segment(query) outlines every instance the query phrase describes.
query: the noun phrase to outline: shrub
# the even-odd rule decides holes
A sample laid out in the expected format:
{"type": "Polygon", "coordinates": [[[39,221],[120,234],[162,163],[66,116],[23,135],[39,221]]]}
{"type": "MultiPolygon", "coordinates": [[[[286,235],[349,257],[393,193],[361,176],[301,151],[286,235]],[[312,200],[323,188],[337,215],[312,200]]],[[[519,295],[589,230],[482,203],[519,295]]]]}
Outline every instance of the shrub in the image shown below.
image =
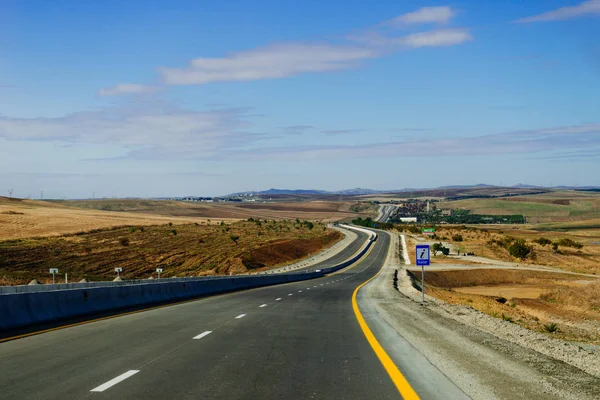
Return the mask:
{"type": "Polygon", "coordinates": [[[237,245],[237,241],[238,241],[240,237],[235,235],[230,235],[230,239],[237,245]]]}
{"type": "Polygon", "coordinates": [[[177,230],[173,229],[169,232],[174,236],[177,236],[178,233],[177,230]]]}
{"type": "Polygon", "coordinates": [[[199,223],[198,222],[194,222],[195,227],[196,226],[199,226],[199,223]]]}
{"type": "Polygon", "coordinates": [[[534,243],[537,243],[543,246],[545,246],[549,244],[552,244],[552,241],[546,238],[543,237],[533,240],[534,243]]]}
{"type": "Polygon", "coordinates": [[[580,249],[584,246],[580,243],[568,238],[563,238],[558,241],[558,245],[565,247],[570,247],[580,249]]]}
{"type": "Polygon", "coordinates": [[[502,318],[504,321],[511,322],[511,323],[514,322],[513,318],[509,316],[507,316],[504,314],[502,314],[502,318]]]}
{"type": "Polygon", "coordinates": [[[443,247],[441,250],[442,254],[446,256],[448,256],[450,253],[450,249],[446,247],[443,247]]]}
{"type": "Polygon", "coordinates": [[[452,236],[452,240],[456,242],[462,242],[463,240],[463,238],[461,234],[457,234],[452,236]]]}
{"type": "Polygon", "coordinates": [[[172,222],[169,222],[168,225],[169,226],[171,227],[173,224],[172,222]]]}
{"type": "Polygon", "coordinates": [[[543,324],[545,325],[543,326],[545,331],[550,333],[554,333],[558,331],[558,325],[555,323],[551,323],[547,324],[543,324]]]}
{"type": "Polygon", "coordinates": [[[246,220],[249,222],[254,222],[255,221],[254,218],[251,217],[246,220]]]}
{"type": "Polygon", "coordinates": [[[122,246],[128,246],[130,242],[128,238],[120,238],[119,241],[122,246]]]}
{"type": "Polygon", "coordinates": [[[435,257],[439,251],[440,253],[444,247],[442,244],[443,243],[434,243],[431,248],[431,249],[433,253],[435,257]]]}
{"type": "Polygon", "coordinates": [[[410,226],[408,229],[410,233],[417,234],[421,233],[421,231],[418,227],[414,226],[410,226]]]}
{"type": "Polygon", "coordinates": [[[522,239],[518,239],[514,241],[514,242],[508,249],[511,256],[521,259],[525,259],[531,252],[532,248],[526,244],[526,242],[522,239]]]}
{"type": "Polygon", "coordinates": [[[136,228],[134,227],[129,227],[129,229],[128,229],[130,233],[134,233],[136,230],[136,228]]]}
{"type": "Polygon", "coordinates": [[[552,242],[552,247],[554,252],[559,254],[561,253],[559,249],[559,244],[558,242],[554,242],[553,244],[552,242]]]}

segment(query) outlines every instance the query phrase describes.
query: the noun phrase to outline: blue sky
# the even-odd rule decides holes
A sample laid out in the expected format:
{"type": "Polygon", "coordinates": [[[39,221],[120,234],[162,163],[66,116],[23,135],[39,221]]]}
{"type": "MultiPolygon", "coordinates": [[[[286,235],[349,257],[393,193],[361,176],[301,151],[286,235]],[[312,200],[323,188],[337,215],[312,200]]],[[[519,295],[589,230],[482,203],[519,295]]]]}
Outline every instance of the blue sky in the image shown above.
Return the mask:
{"type": "Polygon", "coordinates": [[[273,187],[335,190],[356,187],[390,189],[476,183],[507,184],[600,185],[600,11],[600,0],[577,1],[557,0],[423,2],[419,1],[183,1],[149,1],[55,2],[7,0],[0,15],[0,189],[0,196],[14,188],[13,197],[50,197],[214,195],[273,187]]]}

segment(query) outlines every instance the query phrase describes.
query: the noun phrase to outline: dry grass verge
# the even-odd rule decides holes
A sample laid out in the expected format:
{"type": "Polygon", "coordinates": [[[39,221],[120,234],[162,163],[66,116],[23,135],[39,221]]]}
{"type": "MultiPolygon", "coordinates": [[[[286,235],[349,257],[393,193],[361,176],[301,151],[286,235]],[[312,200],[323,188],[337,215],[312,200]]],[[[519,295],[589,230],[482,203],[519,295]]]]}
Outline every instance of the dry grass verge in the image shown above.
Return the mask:
{"type": "Polygon", "coordinates": [[[579,276],[533,271],[475,269],[462,271],[430,271],[425,274],[428,294],[452,304],[466,305],[492,316],[516,323],[524,327],[565,339],[585,342],[600,343],[600,280],[582,280],[579,276]]]}
{"type": "Polygon", "coordinates": [[[208,275],[215,274],[228,275],[268,269],[304,258],[336,243],[343,236],[337,231],[328,229],[321,223],[308,223],[289,221],[262,220],[254,222],[246,221],[231,224],[215,225],[188,224],[184,225],[167,224],[158,226],[127,226],[96,230],[57,237],[19,239],[0,242],[0,278],[4,284],[23,284],[34,278],[48,281],[48,268],[53,267],[59,268],[61,274],[68,273],[72,282],[84,278],[90,280],[104,280],[114,278],[114,267],[123,267],[122,276],[126,279],[148,278],[160,266],[164,268],[163,277],[208,275]]]}

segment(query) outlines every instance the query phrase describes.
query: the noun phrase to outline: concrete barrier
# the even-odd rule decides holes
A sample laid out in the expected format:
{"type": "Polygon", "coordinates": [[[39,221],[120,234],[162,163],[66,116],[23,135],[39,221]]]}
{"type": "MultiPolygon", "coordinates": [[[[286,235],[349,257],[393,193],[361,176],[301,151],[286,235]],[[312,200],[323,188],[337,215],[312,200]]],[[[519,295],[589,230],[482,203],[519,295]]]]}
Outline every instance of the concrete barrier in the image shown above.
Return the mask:
{"type": "MultiPolygon", "coordinates": [[[[349,259],[337,265],[318,271],[308,272],[302,271],[280,274],[227,277],[185,278],[143,281],[143,283],[119,282],[115,285],[77,287],[47,291],[18,292],[0,295],[0,330],[6,330],[97,314],[103,312],[111,312],[125,309],[200,297],[221,293],[313,279],[338,271],[355,263],[369,250],[375,239],[374,235],[359,252],[349,259]]],[[[89,285],[85,284],[67,284],[69,285],[89,285]]]]}

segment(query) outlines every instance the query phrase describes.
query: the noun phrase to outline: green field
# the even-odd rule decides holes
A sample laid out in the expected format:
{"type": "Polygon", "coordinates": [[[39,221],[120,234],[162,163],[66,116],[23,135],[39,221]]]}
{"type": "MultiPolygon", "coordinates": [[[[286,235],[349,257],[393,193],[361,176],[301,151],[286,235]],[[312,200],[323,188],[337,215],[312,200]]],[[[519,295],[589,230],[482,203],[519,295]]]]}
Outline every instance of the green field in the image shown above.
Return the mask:
{"type": "Polygon", "coordinates": [[[558,191],[538,195],[520,196],[492,199],[471,199],[440,202],[438,207],[446,209],[461,209],[470,210],[470,214],[507,215],[521,214],[526,216],[530,222],[562,222],[579,221],[600,218],[600,194],[594,193],[585,193],[570,191],[558,191]]]}

